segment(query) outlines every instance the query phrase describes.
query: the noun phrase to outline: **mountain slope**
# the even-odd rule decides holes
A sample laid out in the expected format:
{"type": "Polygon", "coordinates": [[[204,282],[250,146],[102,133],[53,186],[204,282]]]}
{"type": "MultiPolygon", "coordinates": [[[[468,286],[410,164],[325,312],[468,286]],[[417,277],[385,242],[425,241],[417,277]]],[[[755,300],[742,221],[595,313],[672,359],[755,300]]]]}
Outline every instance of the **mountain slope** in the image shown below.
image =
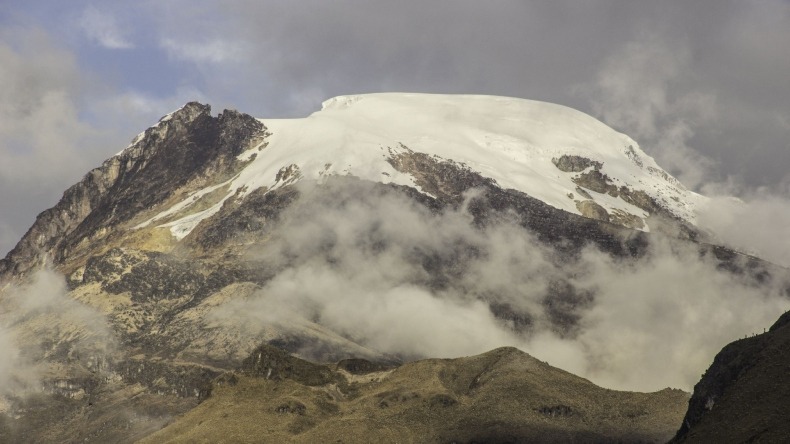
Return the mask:
{"type": "Polygon", "coordinates": [[[683,443],[706,442],[732,443],[753,442],[784,442],[790,435],[790,424],[787,420],[790,415],[790,404],[786,401],[790,395],[790,385],[786,384],[790,365],[790,313],[784,313],[767,332],[733,342],[722,349],[696,386],[681,428],[672,442],[683,443]]]}
{"type": "Polygon", "coordinates": [[[152,207],[162,205],[186,189],[205,186],[205,180],[218,180],[229,174],[238,163],[235,157],[247,148],[264,127],[252,117],[233,111],[226,111],[216,118],[210,116],[210,106],[192,102],[161,119],[159,123],[138,136],[129,147],[91,171],[78,183],[68,189],[56,206],[41,213],[34,224],[16,246],[0,263],[0,278],[10,274],[20,275],[42,264],[58,266],[77,257],[90,255],[94,243],[107,242],[107,237],[124,230],[126,223],[152,207]]]}
{"type": "Polygon", "coordinates": [[[347,442],[665,442],[673,433],[687,401],[687,394],[679,390],[665,390],[654,393],[632,393],[607,390],[541,362],[515,349],[501,348],[481,355],[448,360],[428,360],[409,363],[393,369],[379,368],[368,361],[352,360],[329,366],[317,366],[284,356],[275,349],[263,348],[256,351],[240,372],[222,377],[209,399],[177,421],[142,441],[154,443],[199,442],[325,442],[339,440],[347,442]]]}

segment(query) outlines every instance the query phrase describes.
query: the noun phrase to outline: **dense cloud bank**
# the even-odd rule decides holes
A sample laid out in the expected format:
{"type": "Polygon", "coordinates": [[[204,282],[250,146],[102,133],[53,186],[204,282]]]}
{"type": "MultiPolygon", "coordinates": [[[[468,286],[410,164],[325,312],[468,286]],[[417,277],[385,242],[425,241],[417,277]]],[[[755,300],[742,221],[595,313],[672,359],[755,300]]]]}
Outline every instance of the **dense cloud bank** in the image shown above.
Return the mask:
{"type": "Polygon", "coordinates": [[[375,191],[366,185],[319,190],[304,184],[302,201],[289,209],[267,247],[254,255],[280,271],[254,298],[238,300],[214,312],[215,319],[275,324],[297,332],[317,323],[367,347],[408,359],[423,357],[452,357],[474,354],[505,345],[514,345],[549,363],[588,378],[607,387],[648,391],[670,386],[690,390],[720,347],[733,340],[762,330],[790,305],[777,281],[759,287],[741,277],[717,269],[715,261],[694,247],[654,236],[648,253],[637,261],[614,258],[589,246],[574,258],[560,257],[517,224],[516,215],[504,215],[483,227],[477,227],[463,205],[456,210],[432,211],[396,193],[375,191]]]}

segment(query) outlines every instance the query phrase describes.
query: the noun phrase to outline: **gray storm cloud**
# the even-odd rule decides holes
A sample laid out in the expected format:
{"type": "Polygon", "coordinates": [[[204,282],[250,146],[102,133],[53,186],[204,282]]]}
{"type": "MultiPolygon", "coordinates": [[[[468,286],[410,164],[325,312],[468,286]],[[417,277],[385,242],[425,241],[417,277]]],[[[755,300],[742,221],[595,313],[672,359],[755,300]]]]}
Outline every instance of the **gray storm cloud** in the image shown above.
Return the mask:
{"type": "Polygon", "coordinates": [[[274,2],[230,0],[205,8],[164,8],[158,11],[164,41],[187,43],[215,41],[246,49],[239,65],[220,66],[194,61],[210,79],[222,79],[204,85],[209,96],[220,96],[236,107],[267,116],[304,115],[314,111],[323,100],[336,95],[380,91],[400,91],[493,94],[529,98],[564,104],[594,114],[626,133],[688,181],[689,188],[735,175],[748,187],[777,184],[786,173],[790,93],[785,85],[790,62],[785,50],[790,44],[790,6],[784,0],[767,0],[746,5],[737,1],[663,2],[604,0],[580,2],[499,2],[495,9],[477,2],[439,1],[428,4],[393,4],[386,2],[301,2],[299,6],[274,2]],[[192,25],[212,18],[209,30],[192,25]],[[191,10],[188,20],[176,20],[184,9],[191,10]]]}
{"type": "Polygon", "coordinates": [[[436,213],[393,193],[372,192],[370,187],[336,189],[329,183],[329,192],[304,189],[304,201],[289,211],[273,240],[254,256],[281,270],[256,295],[214,310],[213,319],[233,323],[248,321],[295,331],[315,323],[368,348],[410,359],[425,357],[454,357],[479,353],[504,345],[514,345],[552,364],[612,388],[648,391],[670,386],[690,390],[722,345],[770,325],[790,304],[781,294],[781,283],[758,287],[719,269],[709,258],[701,257],[697,249],[656,237],[648,254],[637,262],[615,259],[590,247],[574,260],[560,259],[509,218],[478,228],[463,208],[436,213]],[[567,329],[553,317],[547,301],[548,288],[564,278],[580,293],[594,296],[567,302],[566,313],[575,318],[574,327],[567,329]],[[523,316],[496,318],[491,307],[505,307],[523,316]]]}

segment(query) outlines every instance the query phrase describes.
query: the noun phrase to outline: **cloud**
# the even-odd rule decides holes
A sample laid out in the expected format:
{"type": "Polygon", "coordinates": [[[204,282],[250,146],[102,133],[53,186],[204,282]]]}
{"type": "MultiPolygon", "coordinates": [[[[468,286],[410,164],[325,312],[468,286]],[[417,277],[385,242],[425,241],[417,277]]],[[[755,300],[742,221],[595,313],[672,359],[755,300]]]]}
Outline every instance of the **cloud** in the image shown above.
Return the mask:
{"type": "Polygon", "coordinates": [[[83,12],[79,19],[79,25],[86,37],[90,40],[103,47],[110,49],[130,49],[136,47],[128,38],[113,14],[98,9],[92,6],[88,6],[83,12]]]}
{"type": "Polygon", "coordinates": [[[699,223],[716,234],[722,242],[735,248],[760,257],[786,267],[790,267],[790,199],[771,192],[764,191],[747,196],[743,200],[725,196],[715,196],[703,207],[698,210],[699,223]]]}
{"type": "Polygon", "coordinates": [[[219,324],[272,326],[297,335],[323,327],[370,349],[411,359],[422,357],[454,357],[479,353],[504,345],[514,345],[548,362],[611,388],[648,391],[671,386],[689,390],[723,345],[770,325],[790,304],[782,295],[782,282],[757,287],[738,276],[721,271],[712,259],[700,256],[696,248],[655,237],[648,255],[638,261],[616,259],[590,248],[576,259],[560,258],[507,216],[485,227],[477,227],[463,208],[435,213],[395,193],[363,184],[351,185],[342,181],[312,188],[304,184],[302,200],[286,212],[270,243],[252,256],[278,272],[256,295],[216,308],[211,318],[219,324]]]}
{"type": "MultiPolygon", "coordinates": [[[[592,250],[587,251],[581,262],[588,270],[573,281],[582,288],[595,289],[596,299],[590,310],[584,314],[579,336],[573,340],[573,345],[584,358],[584,366],[577,370],[602,385],[634,390],[657,389],[668,386],[690,390],[712,361],[714,355],[726,344],[745,335],[760,333],[790,306],[790,301],[782,295],[783,282],[760,289],[736,276],[717,270],[715,261],[700,257],[695,246],[674,245],[660,240],[654,243],[648,256],[633,264],[623,264],[592,250]]],[[[559,361],[549,360],[563,367],[559,361]]]]}
{"type": "Polygon", "coordinates": [[[593,83],[580,87],[580,92],[590,99],[595,114],[608,124],[625,132],[638,141],[644,150],[656,157],[660,165],[675,175],[690,188],[696,188],[709,179],[714,165],[712,160],[690,146],[690,141],[700,126],[717,118],[716,95],[695,91],[679,91],[677,85],[679,78],[686,76],[692,68],[690,50],[682,41],[671,44],[661,41],[660,36],[646,35],[642,40],[629,42],[605,60],[593,83]]]}
{"type": "MultiPolygon", "coordinates": [[[[0,292],[0,348],[3,352],[3,358],[0,362],[0,398],[11,395],[18,396],[27,392],[41,390],[46,378],[53,376],[49,364],[56,361],[55,367],[69,361],[73,367],[94,368],[100,359],[107,356],[116,347],[106,318],[100,312],[68,297],[64,278],[51,270],[41,270],[34,273],[26,284],[7,287],[0,292]]],[[[61,369],[54,377],[58,378],[68,378],[68,370],[61,369]]]]}

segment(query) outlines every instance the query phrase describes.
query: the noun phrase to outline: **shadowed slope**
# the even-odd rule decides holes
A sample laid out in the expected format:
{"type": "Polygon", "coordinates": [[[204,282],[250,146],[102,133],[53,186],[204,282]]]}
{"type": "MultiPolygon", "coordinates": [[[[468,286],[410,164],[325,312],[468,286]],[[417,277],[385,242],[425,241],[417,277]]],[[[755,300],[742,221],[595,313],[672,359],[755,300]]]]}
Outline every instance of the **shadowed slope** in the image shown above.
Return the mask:
{"type": "Polygon", "coordinates": [[[790,375],[790,313],[784,313],[767,333],[736,341],[723,348],[695,388],[683,424],[673,442],[683,443],[710,442],[726,443],[759,442],[785,442],[790,436],[790,387],[788,375],[790,375]]]}

